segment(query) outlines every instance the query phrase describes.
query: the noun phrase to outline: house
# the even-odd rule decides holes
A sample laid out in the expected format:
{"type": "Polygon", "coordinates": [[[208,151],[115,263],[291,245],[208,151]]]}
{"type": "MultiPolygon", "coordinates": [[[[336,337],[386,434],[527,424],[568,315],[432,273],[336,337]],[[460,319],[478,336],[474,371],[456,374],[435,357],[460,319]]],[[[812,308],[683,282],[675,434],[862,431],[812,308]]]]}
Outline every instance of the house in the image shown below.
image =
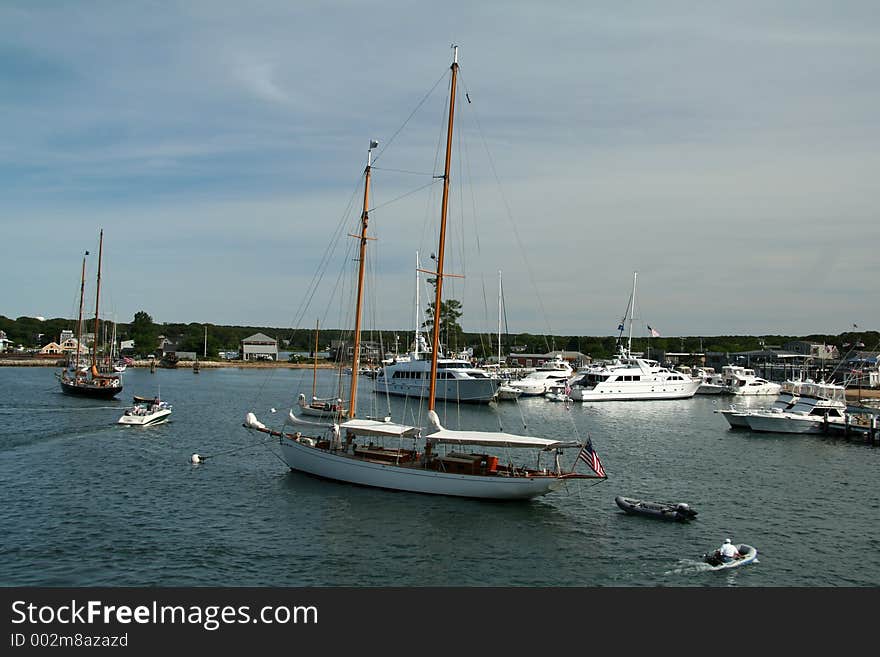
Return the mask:
{"type": "Polygon", "coordinates": [[[833,345],[820,344],[804,341],[792,341],[783,345],[783,350],[796,354],[807,356],[817,359],[826,360],[835,360],[840,357],[837,347],[833,345]]]}
{"type": "Polygon", "coordinates": [[[558,356],[577,367],[591,362],[591,357],[578,351],[557,350],[541,354],[520,353],[516,354],[511,353],[507,359],[508,364],[512,366],[525,367],[538,367],[553,360],[558,356]]]}
{"type": "Polygon", "coordinates": [[[8,338],[6,333],[0,329],[0,352],[4,352],[11,347],[12,343],[8,338]]]}
{"type": "Polygon", "coordinates": [[[278,349],[277,340],[261,333],[257,333],[242,340],[240,344],[241,346],[240,351],[242,360],[278,360],[278,349]]]}
{"type": "Polygon", "coordinates": [[[40,356],[47,355],[60,355],[64,352],[62,346],[57,343],[53,341],[42,347],[38,352],[40,356]]]}
{"type": "MultiPolygon", "coordinates": [[[[78,349],[78,343],[75,337],[69,337],[64,340],[60,345],[63,352],[68,353],[75,353],[78,349]]],[[[84,353],[88,350],[84,344],[79,350],[84,353]]]]}

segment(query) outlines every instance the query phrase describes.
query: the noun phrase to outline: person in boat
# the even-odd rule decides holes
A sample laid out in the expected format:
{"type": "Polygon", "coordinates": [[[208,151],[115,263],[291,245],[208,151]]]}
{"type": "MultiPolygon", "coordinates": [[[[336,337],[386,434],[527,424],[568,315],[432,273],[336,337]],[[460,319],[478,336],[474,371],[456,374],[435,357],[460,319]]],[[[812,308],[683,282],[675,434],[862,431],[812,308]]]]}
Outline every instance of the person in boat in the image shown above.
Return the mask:
{"type": "Polygon", "coordinates": [[[733,544],[730,538],[726,538],[724,542],[721,546],[718,551],[719,556],[725,561],[728,562],[737,559],[743,558],[743,556],[733,544]]]}

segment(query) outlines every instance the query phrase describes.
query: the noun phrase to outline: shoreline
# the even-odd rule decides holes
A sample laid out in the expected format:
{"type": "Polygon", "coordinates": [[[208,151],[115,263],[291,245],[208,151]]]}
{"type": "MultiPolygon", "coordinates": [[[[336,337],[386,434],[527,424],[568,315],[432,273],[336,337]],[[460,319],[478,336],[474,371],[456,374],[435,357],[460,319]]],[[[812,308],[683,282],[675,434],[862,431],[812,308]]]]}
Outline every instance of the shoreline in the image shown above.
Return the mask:
{"type": "MultiPolygon", "coordinates": [[[[284,361],[179,361],[176,367],[167,369],[192,369],[197,362],[200,368],[224,368],[257,369],[277,368],[290,369],[311,369],[316,366],[312,363],[293,363],[284,361]]],[[[44,359],[40,358],[28,359],[18,359],[0,358],[0,367],[49,367],[53,368],[60,367],[57,359],[44,359]]],[[[127,367],[131,368],[150,368],[153,361],[145,360],[135,360],[133,364],[127,367]]],[[[317,369],[334,369],[335,365],[327,364],[318,364],[317,369]]],[[[157,368],[165,369],[160,367],[158,359],[155,363],[157,368]]]]}

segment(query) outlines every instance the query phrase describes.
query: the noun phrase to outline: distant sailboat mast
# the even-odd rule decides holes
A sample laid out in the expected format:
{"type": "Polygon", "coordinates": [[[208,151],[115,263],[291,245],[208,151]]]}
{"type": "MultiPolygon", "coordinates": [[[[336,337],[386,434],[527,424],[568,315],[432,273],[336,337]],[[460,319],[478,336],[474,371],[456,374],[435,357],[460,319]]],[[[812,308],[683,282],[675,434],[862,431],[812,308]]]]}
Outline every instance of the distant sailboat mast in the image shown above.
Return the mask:
{"type": "Polygon", "coordinates": [[[74,366],[74,377],[73,382],[75,386],[77,382],[77,375],[80,365],[82,337],[83,317],[83,309],[86,265],[86,256],[90,254],[87,250],[83,257],[81,283],[81,289],[78,320],[77,331],[77,345],[76,358],[74,366]]]}
{"type": "Polygon", "coordinates": [[[97,273],[97,286],[95,306],[94,338],[92,352],[92,370],[93,376],[97,376],[97,343],[99,331],[99,311],[100,291],[102,263],[103,229],[100,231],[99,244],[99,253],[97,273]]]}
{"type": "Polygon", "coordinates": [[[420,309],[419,286],[419,279],[420,263],[419,252],[416,250],[416,268],[415,291],[415,326],[414,345],[413,360],[418,360],[419,351],[420,325],[420,309]]]}
{"type": "Polygon", "coordinates": [[[631,345],[632,343],[632,335],[633,319],[635,301],[637,272],[634,272],[633,287],[631,297],[629,317],[629,334],[628,341],[627,356],[632,356],[632,351],[631,345]]]}
{"type": "Polygon", "coordinates": [[[316,320],[315,340],[314,349],[313,377],[313,387],[312,394],[313,400],[316,396],[317,380],[317,364],[319,325],[319,320],[316,320]]]}

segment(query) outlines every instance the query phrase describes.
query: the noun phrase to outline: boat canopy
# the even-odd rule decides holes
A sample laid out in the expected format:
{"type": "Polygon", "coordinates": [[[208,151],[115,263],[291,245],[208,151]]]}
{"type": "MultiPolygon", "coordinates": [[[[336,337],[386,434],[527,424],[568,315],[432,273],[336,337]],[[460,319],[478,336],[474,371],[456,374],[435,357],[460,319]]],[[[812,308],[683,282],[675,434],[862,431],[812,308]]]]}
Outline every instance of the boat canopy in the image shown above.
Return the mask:
{"type": "Polygon", "coordinates": [[[406,437],[412,437],[419,434],[420,429],[416,427],[389,422],[374,420],[354,418],[339,425],[341,429],[358,435],[377,436],[406,437]]]}
{"type": "Polygon", "coordinates": [[[529,436],[519,435],[502,432],[461,431],[446,429],[439,423],[439,418],[434,411],[430,411],[428,417],[435,430],[427,436],[428,440],[438,443],[455,444],[465,444],[496,447],[519,448],[534,448],[547,450],[559,447],[573,447],[581,445],[576,442],[554,440],[529,436]]]}

